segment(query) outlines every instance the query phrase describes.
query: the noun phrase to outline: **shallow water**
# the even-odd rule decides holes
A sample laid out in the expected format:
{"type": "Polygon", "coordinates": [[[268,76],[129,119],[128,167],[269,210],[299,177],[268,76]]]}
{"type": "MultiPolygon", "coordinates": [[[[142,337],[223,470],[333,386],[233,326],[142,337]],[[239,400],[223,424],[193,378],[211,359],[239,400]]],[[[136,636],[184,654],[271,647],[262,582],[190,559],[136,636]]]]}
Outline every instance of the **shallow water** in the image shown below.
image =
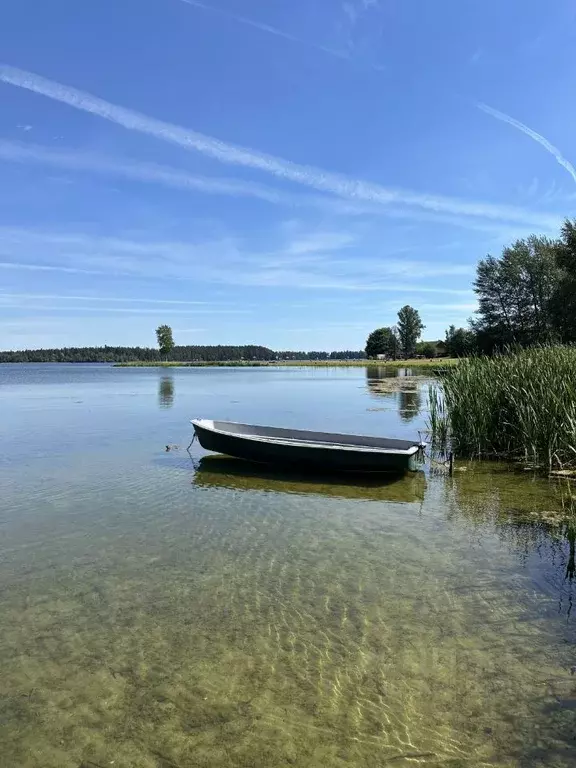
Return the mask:
{"type": "Polygon", "coordinates": [[[389,383],[383,371],[356,369],[115,369],[104,366],[1,366],[0,375],[0,766],[33,768],[142,768],[315,766],[573,766],[576,762],[576,655],[572,595],[574,534],[558,515],[567,488],[493,466],[458,465],[452,478],[438,465],[397,482],[380,484],[246,469],[234,461],[205,458],[195,443],[190,458],[184,449],[191,437],[188,418],[203,416],[308,428],[414,437],[425,425],[425,382],[389,383]]]}

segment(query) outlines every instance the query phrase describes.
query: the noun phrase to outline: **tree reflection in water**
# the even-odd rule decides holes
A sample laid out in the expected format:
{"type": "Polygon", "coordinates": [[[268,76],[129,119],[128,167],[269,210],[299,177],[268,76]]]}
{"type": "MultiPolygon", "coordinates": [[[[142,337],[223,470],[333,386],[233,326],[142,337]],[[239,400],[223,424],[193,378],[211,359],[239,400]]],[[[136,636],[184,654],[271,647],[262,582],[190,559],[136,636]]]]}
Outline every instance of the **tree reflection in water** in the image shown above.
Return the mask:
{"type": "Polygon", "coordinates": [[[405,422],[410,422],[416,418],[420,413],[422,403],[420,387],[417,383],[414,389],[399,390],[398,395],[399,417],[405,422]]]}
{"type": "Polygon", "coordinates": [[[165,375],[159,380],[158,395],[158,401],[160,409],[168,409],[172,407],[174,403],[174,381],[173,377],[169,375],[165,375]]]}
{"type": "Polygon", "coordinates": [[[394,368],[383,366],[371,366],[366,369],[368,391],[373,395],[380,398],[394,398],[397,404],[399,415],[402,421],[407,423],[413,421],[420,413],[422,406],[422,397],[421,388],[425,378],[412,375],[411,369],[405,368],[394,368]]]}

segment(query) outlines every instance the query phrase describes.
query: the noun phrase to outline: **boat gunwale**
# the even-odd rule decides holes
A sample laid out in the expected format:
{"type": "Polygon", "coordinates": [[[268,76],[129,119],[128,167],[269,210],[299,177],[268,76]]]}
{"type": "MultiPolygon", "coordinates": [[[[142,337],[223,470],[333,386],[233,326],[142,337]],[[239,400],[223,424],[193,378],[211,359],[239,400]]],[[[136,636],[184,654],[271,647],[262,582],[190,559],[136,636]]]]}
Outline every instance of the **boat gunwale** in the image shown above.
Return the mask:
{"type": "MultiPolygon", "coordinates": [[[[237,433],[219,429],[213,426],[207,426],[207,424],[214,424],[214,420],[195,419],[191,420],[192,425],[216,434],[232,437],[254,442],[295,447],[303,447],[344,452],[361,453],[374,453],[386,455],[393,455],[412,456],[425,447],[425,443],[414,443],[409,449],[399,449],[346,444],[332,442],[308,441],[300,439],[287,439],[237,433]]],[[[238,422],[223,422],[235,426],[252,426],[238,422]]],[[[350,434],[351,437],[369,437],[358,435],[350,434]]]]}

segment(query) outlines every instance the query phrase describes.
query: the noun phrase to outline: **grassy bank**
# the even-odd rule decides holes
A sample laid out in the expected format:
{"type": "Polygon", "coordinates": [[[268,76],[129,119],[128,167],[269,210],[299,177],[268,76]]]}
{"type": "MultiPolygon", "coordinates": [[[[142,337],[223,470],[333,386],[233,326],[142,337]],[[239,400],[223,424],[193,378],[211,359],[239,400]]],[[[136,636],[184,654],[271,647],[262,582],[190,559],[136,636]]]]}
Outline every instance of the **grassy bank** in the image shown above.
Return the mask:
{"type": "Polygon", "coordinates": [[[550,470],[576,468],[576,347],[549,347],[523,350],[509,355],[490,358],[471,358],[446,371],[441,385],[430,391],[430,428],[437,442],[449,441],[458,455],[506,458],[550,470]]]}
{"type": "Polygon", "coordinates": [[[303,367],[366,367],[381,366],[395,368],[401,368],[408,367],[413,368],[438,369],[452,366],[459,361],[455,359],[445,358],[441,359],[424,360],[420,359],[390,361],[360,360],[345,361],[339,360],[323,360],[319,361],[307,360],[263,361],[206,361],[184,362],[173,361],[163,362],[135,362],[117,363],[114,367],[246,367],[282,367],[286,366],[303,367]]]}

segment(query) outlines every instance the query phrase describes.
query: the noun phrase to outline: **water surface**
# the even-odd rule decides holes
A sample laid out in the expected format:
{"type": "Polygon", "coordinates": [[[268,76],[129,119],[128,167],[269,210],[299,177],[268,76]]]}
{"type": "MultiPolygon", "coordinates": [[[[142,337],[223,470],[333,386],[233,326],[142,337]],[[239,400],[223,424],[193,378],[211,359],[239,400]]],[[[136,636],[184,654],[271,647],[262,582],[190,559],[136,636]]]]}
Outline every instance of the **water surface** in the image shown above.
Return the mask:
{"type": "Polygon", "coordinates": [[[567,488],[495,467],[460,465],[451,479],[439,464],[395,483],[362,482],[243,468],[237,461],[206,458],[196,443],[188,457],[189,418],[210,417],[316,429],[414,437],[425,426],[426,384],[412,379],[391,382],[379,369],[116,369],[104,366],[0,366],[0,744],[1,766],[34,768],[75,768],[113,765],[117,768],[340,766],[573,766],[576,762],[576,655],[572,599],[574,535],[561,516],[567,488]]]}

